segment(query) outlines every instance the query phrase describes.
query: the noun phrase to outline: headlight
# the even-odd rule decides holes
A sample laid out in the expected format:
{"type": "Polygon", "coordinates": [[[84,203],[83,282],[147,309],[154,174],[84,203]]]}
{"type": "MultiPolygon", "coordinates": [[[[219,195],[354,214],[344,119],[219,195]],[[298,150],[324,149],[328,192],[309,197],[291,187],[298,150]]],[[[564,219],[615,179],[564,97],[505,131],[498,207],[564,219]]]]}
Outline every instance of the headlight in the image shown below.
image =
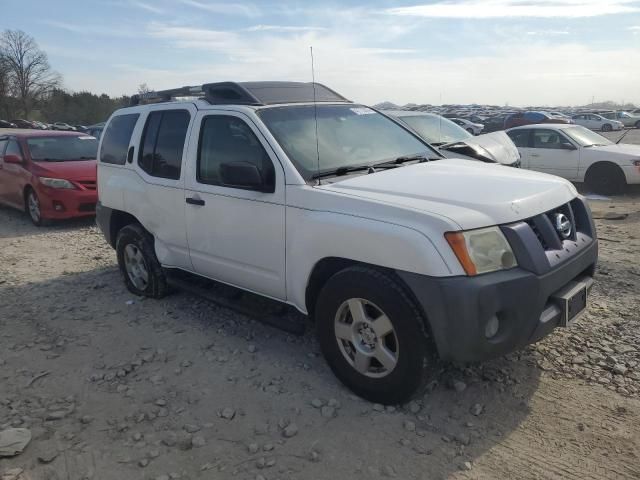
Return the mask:
{"type": "Polygon", "coordinates": [[[40,177],[38,181],[44,185],[51,188],[62,189],[73,189],[75,188],[73,184],[67,180],[54,178],[40,177]]]}
{"type": "Polygon", "coordinates": [[[516,267],[517,263],[511,247],[498,227],[491,227],[482,229],[458,232],[447,232],[445,237],[468,276],[471,276],[516,267]]]}

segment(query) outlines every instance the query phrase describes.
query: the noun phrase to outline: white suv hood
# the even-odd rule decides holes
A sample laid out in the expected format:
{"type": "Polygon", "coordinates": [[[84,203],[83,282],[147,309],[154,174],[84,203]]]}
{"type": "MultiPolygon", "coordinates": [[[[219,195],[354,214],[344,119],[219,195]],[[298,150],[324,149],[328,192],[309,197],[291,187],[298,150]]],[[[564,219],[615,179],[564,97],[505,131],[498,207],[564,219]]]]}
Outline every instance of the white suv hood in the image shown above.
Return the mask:
{"type": "Polygon", "coordinates": [[[555,176],[474,161],[450,159],[406,166],[348,178],[319,188],[347,195],[446,217],[463,229],[470,229],[522,220],[553,209],[577,197],[577,192],[570,182],[555,176]]]}

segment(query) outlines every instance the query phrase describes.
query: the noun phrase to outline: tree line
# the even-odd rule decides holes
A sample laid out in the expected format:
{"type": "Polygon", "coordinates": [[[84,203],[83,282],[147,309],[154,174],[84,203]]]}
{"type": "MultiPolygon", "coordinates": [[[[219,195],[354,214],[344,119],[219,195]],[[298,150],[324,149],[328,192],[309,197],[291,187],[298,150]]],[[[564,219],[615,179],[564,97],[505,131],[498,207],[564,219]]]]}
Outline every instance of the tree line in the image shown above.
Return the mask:
{"type": "Polygon", "coordinates": [[[0,36],[0,119],[9,120],[19,118],[44,121],[49,123],[60,121],[72,124],[92,124],[106,120],[113,111],[129,103],[129,97],[112,98],[105,94],[99,95],[88,92],[69,92],[62,87],[62,77],[50,66],[46,52],[40,49],[35,39],[23,31],[15,30],[5,30],[0,36]]]}

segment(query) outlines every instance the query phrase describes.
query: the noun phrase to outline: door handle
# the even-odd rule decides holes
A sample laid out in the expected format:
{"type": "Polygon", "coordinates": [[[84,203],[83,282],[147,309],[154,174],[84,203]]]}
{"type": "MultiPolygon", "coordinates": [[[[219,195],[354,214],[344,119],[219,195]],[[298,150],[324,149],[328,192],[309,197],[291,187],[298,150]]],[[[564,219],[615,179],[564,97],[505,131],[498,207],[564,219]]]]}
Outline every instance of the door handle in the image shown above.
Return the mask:
{"type": "Polygon", "coordinates": [[[540,155],[538,154],[532,154],[529,156],[534,157],[540,157],[540,155]]]}
{"type": "Polygon", "coordinates": [[[203,206],[205,205],[205,201],[201,199],[190,197],[186,197],[186,203],[192,205],[203,206]]]}

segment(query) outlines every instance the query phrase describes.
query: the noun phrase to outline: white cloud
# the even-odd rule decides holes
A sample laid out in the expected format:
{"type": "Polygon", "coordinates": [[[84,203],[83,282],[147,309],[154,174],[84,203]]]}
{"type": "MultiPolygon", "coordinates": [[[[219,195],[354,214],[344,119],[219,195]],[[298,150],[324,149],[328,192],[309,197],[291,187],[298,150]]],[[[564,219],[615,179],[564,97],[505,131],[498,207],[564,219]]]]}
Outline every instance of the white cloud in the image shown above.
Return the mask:
{"type": "Polygon", "coordinates": [[[569,32],[564,30],[541,30],[537,31],[527,31],[526,34],[530,36],[556,36],[569,35],[569,32]]]}
{"type": "Polygon", "coordinates": [[[454,0],[450,1],[440,1],[428,4],[391,8],[384,11],[389,14],[403,16],[435,18],[454,18],[477,19],[526,17],[547,18],[576,18],[593,17],[612,14],[631,13],[640,12],[640,2],[636,0],[611,0],[607,1],[597,0],[454,0]]]}
{"type": "Polygon", "coordinates": [[[209,12],[224,15],[236,15],[250,17],[256,17],[261,15],[260,9],[256,6],[251,4],[238,3],[211,2],[204,0],[181,0],[179,1],[185,5],[209,12]]]}
{"type": "Polygon", "coordinates": [[[149,3],[144,2],[140,1],[132,1],[130,4],[134,6],[152,13],[159,14],[163,14],[167,12],[163,9],[149,3]]]}
{"type": "Polygon", "coordinates": [[[114,37],[135,37],[139,35],[136,27],[132,26],[130,28],[99,25],[95,24],[78,24],[49,20],[43,20],[40,23],[53,27],[61,29],[65,31],[82,35],[94,35],[114,37]]]}
{"type": "Polygon", "coordinates": [[[266,32],[296,32],[315,31],[319,31],[326,30],[326,27],[306,26],[294,26],[272,25],[256,25],[246,28],[247,31],[257,32],[261,31],[266,32]]]}

